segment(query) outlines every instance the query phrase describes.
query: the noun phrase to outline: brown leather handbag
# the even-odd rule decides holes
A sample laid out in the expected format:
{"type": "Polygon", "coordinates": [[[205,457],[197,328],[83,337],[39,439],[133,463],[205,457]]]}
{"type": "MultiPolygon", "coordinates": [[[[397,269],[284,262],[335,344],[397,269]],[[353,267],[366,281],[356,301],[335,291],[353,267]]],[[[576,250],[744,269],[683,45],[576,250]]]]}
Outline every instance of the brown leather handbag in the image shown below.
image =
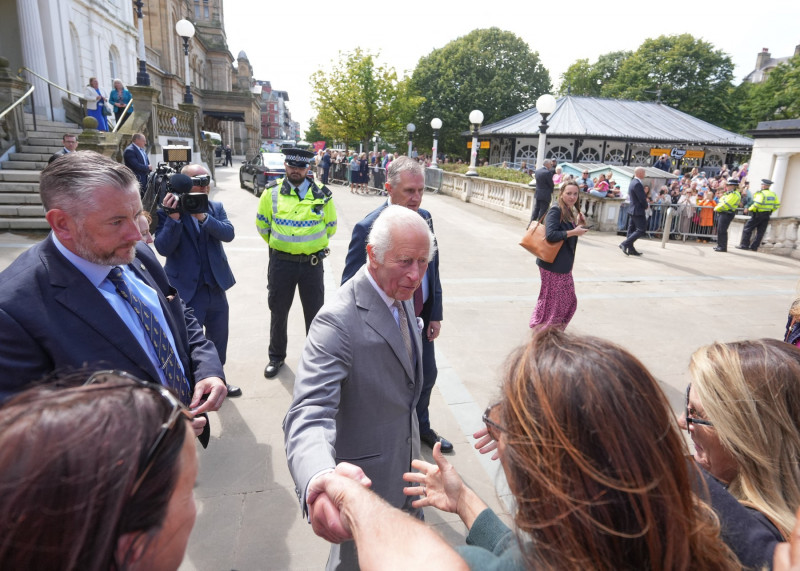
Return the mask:
{"type": "Polygon", "coordinates": [[[544,215],[537,221],[532,221],[519,244],[543,262],[551,263],[554,261],[563,243],[563,241],[553,243],[546,240],[546,227],[542,222],[544,215]]]}

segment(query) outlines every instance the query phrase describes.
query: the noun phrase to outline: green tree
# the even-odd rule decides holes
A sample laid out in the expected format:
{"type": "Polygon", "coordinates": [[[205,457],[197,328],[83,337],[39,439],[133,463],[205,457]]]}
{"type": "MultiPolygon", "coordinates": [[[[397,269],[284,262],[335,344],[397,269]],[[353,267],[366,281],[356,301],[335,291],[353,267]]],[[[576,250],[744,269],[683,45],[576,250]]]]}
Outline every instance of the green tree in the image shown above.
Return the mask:
{"type": "Polygon", "coordinates": [[[596,64],[589,64],[588,59],[581,59],[572,64],[561,77],[560,95],[568,94],[582,96],[604,96],[603,90],[609,82],[614,81],[623,62],[633,54],[629,51],[618,51],[600,55],[596,64]]]}
{"type": "Polygon", "coordinates": [[[622,62],[615,76],[603,86],[602,94],[609,97],[636,100],[654,100],[659,94],[661,101],[692,115],[717,125],[724,126],[729,115],[738,111],[733,108],[729,97],[732,86],[733,66],[730,56],[719,50],[714,49],[713,45],[688,34],[671,36],[661,36],[655,39],[648,39],[629,57],[622,62]]]}
{"type": "Polygon", "coordinates": [[[415,139],[430,145],[432,141],[431,119],[438,117],[444,123],[439,135],[439,151],[461,155],[466,155],[466,139],[459,134],[469,129],[468,115],[474,109],[480,109],[484,114],[484,124],[503,119],[534,106],[537,97],[551,90],[550,75],[541,63],[537,52],[532,52],[529,46],[513,33],[494,28],[474,30],[465,36],[452,41],[420,59],[411,77],[411,87],[425,99],[417,111],[415,139]]]}
{"type": "Polygon", "coordinates": [[[401,126],[407,123],[422,100],[418,97],[411,95],[408,89],[408,78],[398,79],[394,70],[376,62],[377,56],[358,48],[352,52],[340,53],[340,59],[325,71],[321,69],[311,79],[313,94],[312,106],[317,113],[316,122],[320,132],[325,138],[343,142],[347,144],[370,141],[375,131],[388,134],[401,131],[401,126]]]}
{"type": "Polygon", "coordinates": [[[314,117],[309,120],[309,128],[305,131],[304,140],[310,143],[318,141],[325,141],[327,146],[331,146],[332,141],[330,138],[326,138],[322,133],[319,128],[316,117],[314,117]]]}
{"type": "Polygon", "coordinates": [[[747,100],[743,102],[742,107],[743,113],[747,119],[745,129],[756,127],[758,122],[771,120],[792,119],[800,117],[800,56],[794,56],[789,61],[778,66],[770,72],[765,82],[757,85],[745,84],[749,86],[747,100]]]}

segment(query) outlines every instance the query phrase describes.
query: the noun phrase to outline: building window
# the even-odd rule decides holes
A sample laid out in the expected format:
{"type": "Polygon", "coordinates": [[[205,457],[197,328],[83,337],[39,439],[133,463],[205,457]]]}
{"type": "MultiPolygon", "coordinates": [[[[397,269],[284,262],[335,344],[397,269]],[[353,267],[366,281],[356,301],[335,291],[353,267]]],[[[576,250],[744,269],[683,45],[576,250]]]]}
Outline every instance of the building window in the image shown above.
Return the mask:
{"type": "Polygon", "coordinates": [[[120,77],[119,58],[118,52],[113,45],[109,50],[109,63],[110,77],[112,80],[120,77]]]}
{"type": "Polygon", "coordinates": [[[641,150],[634,153],[631,160],[631,165],[636,166],[647,166],[650,162],[650,155],[648,151],[641,150]]]}
{"type": "Polygon", "coordinates": [[[600,153],[595,149],[591,147],[588,147],[581,150],[578,158],[578,162],[589,162],[596,163],[600,162],[600,153]]]}
{"type": "Polygon", "coordinates": [[[551,150],[548,154],[549,158],[557,160],[559,162],[568,161],[571,157],[571,152],[568,148],[561,146],[557,146],[551,150]]]}
{"type": "Polygon", "coordinates": [[[619,165],[623,164],[624,160],[624,150],[615,149],[608,152],[605,159],[606,164],[615,165],[619,165]]]}
{"type": "Polygon", "coordinates": [[[207,20],[209,19],[209,0],[194,0],[194,4],[195,18],[198,20],[202,19],[207,20]]]}
{"type": "Polygon", "coordinates": [[[536,147],[532,145],[526,145],[519,148],[517,154],[516,158],[516,162],[520,162],[525,161],[529,164],[535,163],[536,159],[537,153],[536,147]]]}

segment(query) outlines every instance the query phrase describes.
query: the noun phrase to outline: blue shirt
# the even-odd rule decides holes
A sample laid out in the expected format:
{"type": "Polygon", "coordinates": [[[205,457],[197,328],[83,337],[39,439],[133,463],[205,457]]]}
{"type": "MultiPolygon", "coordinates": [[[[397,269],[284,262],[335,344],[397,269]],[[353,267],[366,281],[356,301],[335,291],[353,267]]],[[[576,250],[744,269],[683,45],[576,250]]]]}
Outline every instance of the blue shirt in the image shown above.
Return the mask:
{"type": "MultiPolygon", "coordinates": [[[[56,234],[52,233],[53,242],[61,254],[81,272],[98,290],[122,320],[148,355],[158,373],[162,385],[169,386],[150,338],[144,329],[141,321],[134,311],[132,306],[121,297],[113,284],[108,278],[108,274],[114,266],[96,264],[84,259],[70,251],[57,239],[56,234]]],[[[158,320],[166,334],[176,356],[178,355],[177,349],[174,338],[164,314],[156,291],[144,282],[126,265],[120,265],[125,280],[128,285],[150,309],[158,320]]],[[[178,364],[185,375],[181,361],[177,359],[178,364]]]]}

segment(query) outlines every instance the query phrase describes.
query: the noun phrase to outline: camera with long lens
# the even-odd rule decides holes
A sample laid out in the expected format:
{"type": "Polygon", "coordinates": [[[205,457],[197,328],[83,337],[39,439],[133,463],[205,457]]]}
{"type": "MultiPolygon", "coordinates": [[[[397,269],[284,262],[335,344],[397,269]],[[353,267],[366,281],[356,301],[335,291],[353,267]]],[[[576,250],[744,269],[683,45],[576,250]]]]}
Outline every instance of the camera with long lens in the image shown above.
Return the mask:
{"type": "MultiPolygon", "coordinates": [[[[142,199],[144,208],[152,213],[156,223],[155,209],[160,206],[167,214],[178,212],[185,212],[191,214],[208,212],[208,196],[203,193],[191,193],[192,186],[207,186],[210,180],[204,184],[200,180],[196,185],[191,178],[179,173],[180,169],[191,162],[192,152],[190,147],[186,146],[168,145],[163,147],[163,162],[159,162],[156,169],[150,174],[145,192],[142,199]],[[163,207],[163,201],[167,193],[172,193],[178,197],[178,209],[163,207]]],[[[204,177],[194,177],[200,179],[204,177]]]]}

